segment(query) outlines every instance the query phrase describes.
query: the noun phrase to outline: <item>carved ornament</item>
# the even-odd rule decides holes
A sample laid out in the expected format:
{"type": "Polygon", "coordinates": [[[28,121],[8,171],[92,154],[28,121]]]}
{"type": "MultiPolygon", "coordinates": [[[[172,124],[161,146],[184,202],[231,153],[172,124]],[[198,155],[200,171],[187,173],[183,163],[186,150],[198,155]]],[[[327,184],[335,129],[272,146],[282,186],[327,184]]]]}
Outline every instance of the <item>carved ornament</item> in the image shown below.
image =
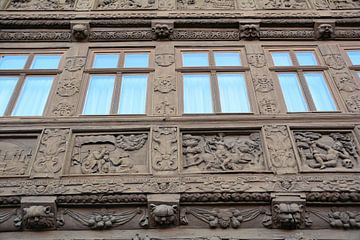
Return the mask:
{"type": "Polygon", "coordinates": [[[177,138],[177,127],[158,127],[153,130],[153,147],[154,151],[153,155],[152,164],[154,170],[161,171],[175,171],[178,167],[178,160],[177,155],[178,151],[177,138]]]}

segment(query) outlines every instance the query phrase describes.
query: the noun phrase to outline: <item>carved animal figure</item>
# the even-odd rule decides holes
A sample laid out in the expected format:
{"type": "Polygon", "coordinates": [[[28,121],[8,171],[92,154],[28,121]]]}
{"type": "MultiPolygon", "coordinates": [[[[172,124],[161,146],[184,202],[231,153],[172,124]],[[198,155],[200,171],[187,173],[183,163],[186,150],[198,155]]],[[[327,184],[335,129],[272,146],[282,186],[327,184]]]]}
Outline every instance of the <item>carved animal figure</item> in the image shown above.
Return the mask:
{"type": "Polygon", "coordinates": [[[173,206],[163,204],[159,205],[151,204],[150,207],[151,214],[155,222],[160,225],[165,226],[172,224],[175,222],[178,209],[177,205],[171,205],[173,206]]]}
{"type": "Polygon", "coordinates": [[[294,203],[289,204],[287,203],[280,203],[273,206],[274,215],[274,222],[278,224],[281,228],[288,229],[293,229],[298,228],[301,224],[302,220],[302,216],[304,209],[303,205],[294,203]]]}

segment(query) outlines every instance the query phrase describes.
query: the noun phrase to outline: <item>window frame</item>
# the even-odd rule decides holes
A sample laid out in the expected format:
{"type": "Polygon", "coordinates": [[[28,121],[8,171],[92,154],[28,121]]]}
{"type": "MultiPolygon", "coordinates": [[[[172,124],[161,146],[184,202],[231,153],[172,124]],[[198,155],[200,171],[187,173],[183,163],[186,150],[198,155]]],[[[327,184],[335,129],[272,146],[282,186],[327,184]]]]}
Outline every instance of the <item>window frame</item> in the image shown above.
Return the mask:
{"type": "Polygon", "coordinates": [[[342,48],[342,55],[348,67],[358,83],[360,84],[360,64],[358,65],[353,65],[351,60],[347,52],[350,51],[359,51],[360,53],[360,46],[347,46],[342,48]]]}
{"type": "Polygon", "coordinates": [[[298,47],[289,46],[285,47],[266,47],[264,50],[266,58],[269,63],[269,69],[271,73],[271,78],[276,79],[275,84],[278,95],[282,96],[280,101],[283,109],[285,109],[287,113],[293,114],[300,113],[329,113],[340,112],[341,108],[339,103],[337,89],[332,81],[330,81],[331,78],[328,72],[329,68],[325,64],[318,49],[315,47],[298,47]],[[295,73],[305,101],[309,110],[305,112],[299,111],[288,111],[284,95],[281,87],[280,82],[278,75],[278,74],[282,73],[295,73]],[[323,76],[326,85],[332,98],[335,105],[336,110],[332,111],[326,111],[316,110],[315,103],[312,96],[304,75],[306,73],[321,73],[323,76]],[[292,66],[275,66],[272,56],[271,52],[288,52],[291,60],[293,64],[292,66]],[[315,65],[300,65],[298,61],[296,56],[296,52],[313,52],[316,60],[318,64],[314,66],[315,65]]]}
{"type": "Polygon", "coordinates": [[[180,48],[176,48],[175,67],[177,83],[179,91],[179,101],[178,105],[182,115],[235,115],[246,115],[258,113],[258,109],[256,104],[253,85],[251,81],[251,77],[250,68],[247,61],[244,47],[223,47],[219,48],[213,47],[203,47],[192,48],[182,47],[180,48]],[[197,74],[205,74],[209,75],[212,104],[212,113],[184,113],[184,85],[183,75],[195,75],[197,74]],[[220,93],[217,74],[224,74],[242,74],[245,81],[250,112],[221,112],[221,104],[220,93]],[[209,66],[205,67],[183,67],[183,62],[182,53],[184,52],[202,53],[204,52],[208,53],[208,58],[209,66]],[[241,66],[216,66],[214,52],[239,52],[240,56],[241,66]]]}
{"type": "Polygon", "coordinates": [[[119,48],[99,49],[89,49],[87,60],[84,71],[83,82],[81,90],[81,98],[78,111],[81,116],[147,116],[151,111],[151,94],[150,92],[154,79],[155,70],[154,63],[155,56],[153,48],[119,48]],[[146,94],[145,112],[137,114],[124,114],[118,113],[120,102],[120,95],[123,75],[147,75],[148,77],[147,81],[146,94]],[[110,110],[110,114],[87,114],[83,113],[86,101],[87,94],[91,76],[115,76],[110,110]],[[143,67],[139,68],[125,68],[124,66],[126,53],[149,53],[149,66],[146,68],[143,67]],[[96,54],[119,54],[117,68],[92,68],[96,54]]]}
{"type": "Polygon", "coordinates": [[[21,69],[0,69],[0,77],[18,77],[18,79],[14,89],[5,109],[4,114],[0,118],[7,117],[18,118],[35,117],[42,117],[47,116],[50,112],[49,107],[51,99],[55,92],[56,88],[60,75],[63,71],[65,63],[65,55],[66,49],[36,50],[20,49],[18,50],[0,50],[0,56],[28,56],[23,68],[21,69]],[[53,77],[52,84],[41,115],[37,115],[33,116],[32,115],[16,116],[12,115],[12,113],[20,96],[20,94],[24,86],[27,77],[37,77],[35,76],[48,77],[53,77]],[[61,57],[57,69],[31,69],[31,66],[36,55],[58,55],[61,57]]]}

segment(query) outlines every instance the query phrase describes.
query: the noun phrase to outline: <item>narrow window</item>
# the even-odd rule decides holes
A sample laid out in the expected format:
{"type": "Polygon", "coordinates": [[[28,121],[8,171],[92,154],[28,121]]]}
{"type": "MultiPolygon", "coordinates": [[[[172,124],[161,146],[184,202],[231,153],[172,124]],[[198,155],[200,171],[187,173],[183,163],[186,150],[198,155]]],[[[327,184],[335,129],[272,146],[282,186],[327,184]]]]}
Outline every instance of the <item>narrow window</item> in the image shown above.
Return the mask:
{"type": "Polygon", "coordinates": [[[0,116],[3,116],[7,107],[11,97],[13,94],[15,88],[18,81],[18,77],[14,77],[6,76],[4,77],[0,77],[0,116]]]}
{"type": "Polygon", "coordinates": [[[147,89],[148,75],[124,75],[122,79],[121,86],[120,98],[119,109],[118,114],[145,114],[146,110],[146,101],[147,89]]]}
{"type": "Polygon", "coordinates": [[[308,108],[303,94],[299,83],[297,75],[294,73],[279,73],[278,76],[280,83],[281,88],[285,101],[287,108],[288,112],[304,112],[308,111],[308,108]]]}

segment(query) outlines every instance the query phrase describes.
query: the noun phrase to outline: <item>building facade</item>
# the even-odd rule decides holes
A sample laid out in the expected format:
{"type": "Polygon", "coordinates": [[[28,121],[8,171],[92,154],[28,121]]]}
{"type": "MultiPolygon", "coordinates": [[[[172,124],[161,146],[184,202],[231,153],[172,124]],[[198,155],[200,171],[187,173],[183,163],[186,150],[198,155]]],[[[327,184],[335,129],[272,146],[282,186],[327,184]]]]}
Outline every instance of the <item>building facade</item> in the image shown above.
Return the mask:
{"type": "Polygon", "coordinates": [[[360,240],[360,228],[360,1],[356,0],[1,0],[0,8],[0,239],[63,239],[92,240],[99,239],[138,240],[245,240],[360,240]]]}

